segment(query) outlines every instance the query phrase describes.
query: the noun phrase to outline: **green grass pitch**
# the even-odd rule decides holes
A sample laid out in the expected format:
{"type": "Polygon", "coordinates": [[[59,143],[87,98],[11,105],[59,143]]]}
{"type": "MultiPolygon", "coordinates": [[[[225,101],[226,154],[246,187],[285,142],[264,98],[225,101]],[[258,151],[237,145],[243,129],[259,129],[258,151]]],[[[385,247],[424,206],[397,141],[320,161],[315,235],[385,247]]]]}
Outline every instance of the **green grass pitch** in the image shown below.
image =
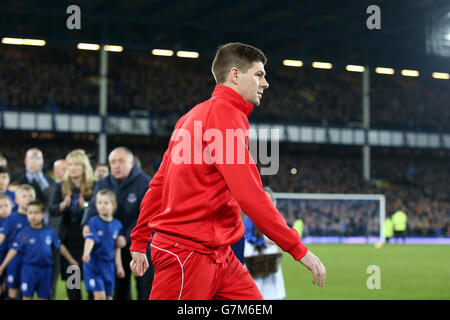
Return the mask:
{"type": "Polygon", "coordinates": [[[321,287],[312,284],[312,273],[299,263],[293,260],[290,255],[284,254],[282,261],[282,268],[288,300],[332,300],[336,299],[345,300],[384,300],[403,299],[407,300],[430,299],[450,299],[450,246],[444,245],[411,245],[387,244],[377,250],[374,245],[340,244],[312,244],[307,247],[321,259],[327,270],[327,276],[325,286],[321,287]],[[367,273],[367,269],[371,264],[380,267],[380,289],[368,289],[367,280],[374,272],[367,273]]]}
{"type": "MultiPolygon", "coordinates": [[[[327,270],[327,279],[324,287],[313,286],[311,272],[298,262],[294,261],[290,255],[285,253],[282,259],[282,268],[287,296],[286,300],[332,300],[336,299],[345,300],[380,300],[403,299],[407,300],[426,299],[450,300],[450,246],[444,245],[410,245],[388,244],[377,250],[374,245],[340,244],[312,244],[307,247],[322,260],[327,270]],[[367,273],[367,268],[372,265],[380,267],[380,289],[368,289],[367,280],[374,273],[367,273]]],[[[59,280],[57,290],[56,299],[61,300],[66,299],[65,282],[59,280]]],[[[136,299],[137,295],[135,291],[134,278],[132,278],[133,298],[136,299]]],[[[83,299],[87,299],[83,282],[83,299]]]]}
{"type": "MultiPolygon", "coordinates": [[[[66,289],[66,282],[62,280],[61,281],[61,276],[58,280],[57,284],[55,300],[64,300],[67,298],[66,289]]],[[[132,285],[132,298],[133,300],[137,300],[137,296],[136,285],[134,276],[131,277],[132,285]]],[[[83,280],[81,284],[82,294],[82,299],[84,300],[88,300],[88,294],[85,289],[84,281],[83,280]]]]}

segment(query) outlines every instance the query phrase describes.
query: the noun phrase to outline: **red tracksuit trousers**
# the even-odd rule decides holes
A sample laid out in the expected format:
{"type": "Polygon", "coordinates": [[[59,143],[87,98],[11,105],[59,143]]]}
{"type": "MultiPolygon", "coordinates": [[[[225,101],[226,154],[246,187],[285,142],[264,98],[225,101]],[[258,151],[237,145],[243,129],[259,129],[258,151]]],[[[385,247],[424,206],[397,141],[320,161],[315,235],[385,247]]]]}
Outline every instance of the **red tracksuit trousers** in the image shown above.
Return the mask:
{"type": "Polygon", "coordinates": [[[263,300],[262,296],[251,276],[234,254],[230,246],[221,248],[210,253],[204,253],[197,251],[191,247],[177,242],[173,237],[169,239],[156,233],[151,244],[151,257],[155,272],[154,279],[150,296],[150,300],[263,300]]]}

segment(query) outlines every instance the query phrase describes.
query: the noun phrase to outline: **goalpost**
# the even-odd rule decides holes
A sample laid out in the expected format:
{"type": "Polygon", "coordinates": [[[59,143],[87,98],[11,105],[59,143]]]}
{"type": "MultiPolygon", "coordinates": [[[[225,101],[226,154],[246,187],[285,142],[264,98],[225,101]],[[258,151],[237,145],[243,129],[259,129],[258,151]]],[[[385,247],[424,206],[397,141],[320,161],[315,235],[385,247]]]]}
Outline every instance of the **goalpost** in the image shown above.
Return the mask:
{"type": "MultiPolygon", "coordinates": [[[[379,243],[385,243],[384,228],[384,223],[386,215],[386,202],[385,195],[381,194],[338,194],[316,193],[275,193],[275,197],[277,200],[277,208],[280,201],[287,200],[296,200],[301,202],[310,201],[320,201],[324,202],[329,201],[347,201],[346,204],[350,201],[356,201],[360,204],[363,212],[365,206],[364,201],[378,201],[379,232],[379,243]]],[[[309,212],[300,212],[301,214],[306,215],[313,215],[316,213],[307,211],[309,212]]],[[[368,209],[366,214],[369,214],[368,209]]]]}

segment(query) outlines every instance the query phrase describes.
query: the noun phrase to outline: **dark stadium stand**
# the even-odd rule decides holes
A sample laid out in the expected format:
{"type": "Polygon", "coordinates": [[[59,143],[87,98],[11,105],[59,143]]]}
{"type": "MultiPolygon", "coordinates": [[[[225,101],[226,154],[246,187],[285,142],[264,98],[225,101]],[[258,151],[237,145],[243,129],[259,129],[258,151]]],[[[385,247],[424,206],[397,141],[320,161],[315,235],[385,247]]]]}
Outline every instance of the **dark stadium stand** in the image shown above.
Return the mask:
{"type": "MultiPolygon", "coordinates": [[[[20,48],[1,46],[0,57],[3,62],[0,68],[0,108],[9,109],[98,113],[98,99],[99,60],[98,53],[72,49],[36,48],[20,48]]],[[[198,102],[208,98],[215,84],[210,71],[210,60],[205,58],[190,60],[173,57],[156,57],[148,53],[133,52],[129,53],[110,54],[109,63],[108,112],[126,114],[133,110],[148,110],[155,116],[182,115],[198,102]]],[[[361,74],[346,71],[342,69],[322,70],[309,67],[291,68],[269,62],[266,67],[270,89],[265,92],[263,104],[251,114],[250,122],[259,122],[351,126],[361,126],[362,111],[361,104],[361,74]]],[[[446,132],[450,131],[450,110],[447,105],[450,98],[450,83],[424,75],[418,78],[409,78],[398,75],[389,76],[372,73],[371,94],[371,127],[400,130],[416,130],[446,132]]]]}

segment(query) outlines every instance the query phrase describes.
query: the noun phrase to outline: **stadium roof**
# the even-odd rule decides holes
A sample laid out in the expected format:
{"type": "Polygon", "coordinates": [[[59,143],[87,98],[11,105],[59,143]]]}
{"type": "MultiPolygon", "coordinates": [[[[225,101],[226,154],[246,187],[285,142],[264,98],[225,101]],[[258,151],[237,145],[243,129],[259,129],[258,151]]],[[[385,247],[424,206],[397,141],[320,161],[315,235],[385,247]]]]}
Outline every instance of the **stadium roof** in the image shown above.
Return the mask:
{"type": "Polygon", "coordinates": [[[271,60],[291,59],[328,61],[337,64],[358,64],[381,65],[391,67],[436,68],[447,73],[450,68],[450,59],[430,52],[431,33],[441,32],[447,26],[450,35],[450,4],[448,0],[380,0],[376,1],[356,0],[314,0],[280,1],[269,0],[249,1],[236,0],[220,1],[210,0],[206,1],[194,0],[175,1],[159,0],[150,1],[138,0],[84,0],[80,1],[24,0],[3,0],[0,5],[0,37],[23,37],[45,39],[48,45],[74,45],[79,42],[88,42],[123,45],[126,50],[159,48],[177,50],[191,50],[200,52],[201,56],[212,57],[218,44],[234,41],[241,41],[262,48],[271,60]],[[74,3],[81,8],[81,30],[68,30],[66,26],[66,8],[74,3]],[[381,10],[381,30],[369,30],[365,24],[369,16],[366,12],[367,6],[377,4],[381,10]]]}

